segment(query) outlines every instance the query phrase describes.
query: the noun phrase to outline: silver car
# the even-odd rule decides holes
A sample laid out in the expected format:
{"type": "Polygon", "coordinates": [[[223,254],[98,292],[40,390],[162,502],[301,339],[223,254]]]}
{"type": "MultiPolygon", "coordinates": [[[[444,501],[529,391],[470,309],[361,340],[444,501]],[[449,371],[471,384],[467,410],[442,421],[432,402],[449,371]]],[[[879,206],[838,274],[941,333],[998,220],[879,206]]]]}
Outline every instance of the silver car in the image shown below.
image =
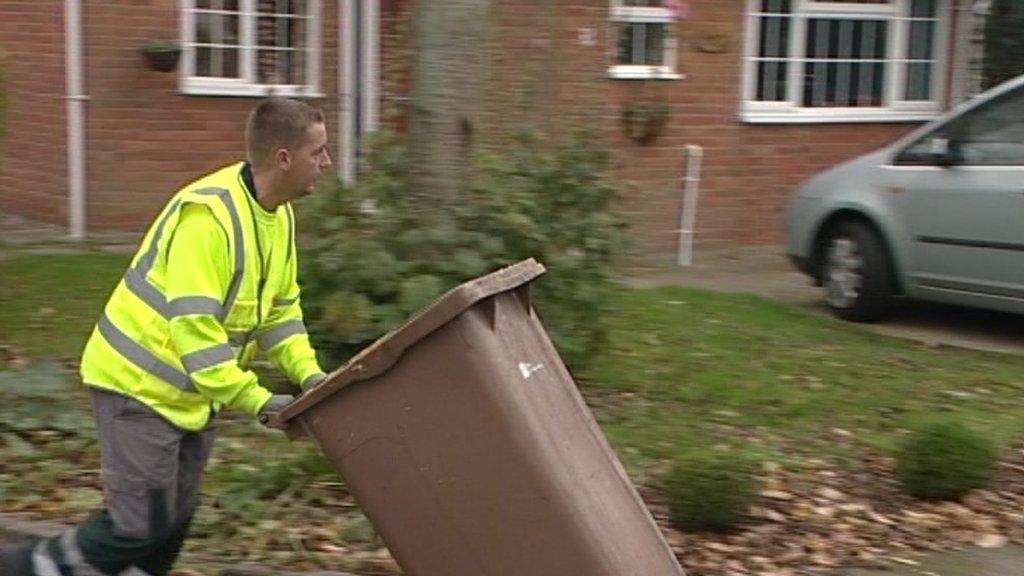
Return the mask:
{"type": "Polygon", "coordinates": [[[888,146],[815,175],[792,194],[787,209],[787,251],[793,261],[818,284],[825,287],[828,306],[841,318],[868,322],[883,315],[893,295],[1014,312],[1024,314],[1024,75],[986,92],[888,146]]]}

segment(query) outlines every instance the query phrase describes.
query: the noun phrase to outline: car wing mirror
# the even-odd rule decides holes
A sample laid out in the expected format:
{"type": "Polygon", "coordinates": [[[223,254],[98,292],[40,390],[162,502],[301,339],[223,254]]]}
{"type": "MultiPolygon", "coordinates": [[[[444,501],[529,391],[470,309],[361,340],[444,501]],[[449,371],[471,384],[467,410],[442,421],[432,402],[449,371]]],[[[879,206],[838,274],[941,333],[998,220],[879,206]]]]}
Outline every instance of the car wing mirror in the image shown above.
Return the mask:
{"type": "Polygon", "coordinates": [[[959,164],[961,160],[961,151],[959,143],[955,139],[939,136],[931,138],[929,154],[934,165],[945,167],[950,167],[959,164]]]}

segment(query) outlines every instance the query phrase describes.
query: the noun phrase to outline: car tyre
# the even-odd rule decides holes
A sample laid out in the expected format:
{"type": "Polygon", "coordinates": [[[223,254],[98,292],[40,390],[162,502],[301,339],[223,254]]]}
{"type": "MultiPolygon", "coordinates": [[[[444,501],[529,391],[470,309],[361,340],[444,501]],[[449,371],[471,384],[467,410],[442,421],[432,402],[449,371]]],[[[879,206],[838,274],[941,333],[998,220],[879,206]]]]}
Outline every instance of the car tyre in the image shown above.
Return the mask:
{"type": "Polygon", "coordinates": [[[821,254],[821,280],[826,292],[826,301],[831,311],[840,318],[853,321],[867,322],[879,319],[886,313],[892,294],[893,279],[888,254],[878,234],[866,224],[854,221],[844,221],[833,227],[826,237],[821,254]]]}

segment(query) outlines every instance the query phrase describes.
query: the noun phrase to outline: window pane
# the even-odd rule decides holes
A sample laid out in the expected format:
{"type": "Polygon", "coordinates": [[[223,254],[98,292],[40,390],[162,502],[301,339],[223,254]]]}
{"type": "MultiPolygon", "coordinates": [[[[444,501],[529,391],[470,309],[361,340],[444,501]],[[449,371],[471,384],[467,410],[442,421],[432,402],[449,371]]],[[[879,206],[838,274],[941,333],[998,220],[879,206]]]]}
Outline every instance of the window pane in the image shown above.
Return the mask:
{"type": "Polygon", "coordinates": [[[211,49],[206,47],[196,47],[196,76],[207,77],[212,76],[212,58],[211,49]]]}
{"type": "Polygon", "coordinates": [[[224,32],[223,43],[233,45],[239,45],[239,35],[238,31],[239,27],[239,16],[235,15],[225,15],[221,18],[224,25],[224,32]]]}
{"type": "Polygon", "coordinates": [[[887,24],[881,21],[864,21],[861,25],[857,39],[860,47],[859,54],[863,59],[882,59],[886,58],[887,24]]]}
{"type": "Polygon", "coordinates": [[[638,65],[661,66],[664,62],[665,40],[666,29],[664,24],[658,23],[620,23],[618,27],[618,41],[616,63],[620,65],[638,65]]]}
{"type": "Polygon", "coordinates": [[[223,76],[229,78],[235,78],[239,77],[239,69],[238,65],[239,53],[238,49],[226,49],[222,51],[223,63],[223,76]]]}
{"type": "Polygon", "coordinates": [[[195,5],[196,9],[211,9],[211,0],[196,0],[195,5]]]}
{"type": "Polygon", "coordinates": [[[767,13],[789,13],[791,9],[791,0],[762,0],[761,11],[767,13]]]}
{"type": "Polygon", "coordinates": [[[257,45],[263,47],[272,47],[277,45],[277,18],[269,16],[261,16],[257,18],[257,45]]]}
{"type": "Polygon", "coordinates": [[[212,15],[208,13],[197,13],[195,16],[195,26],[196,24],[195,35],[196,43],[203,44],[208,44],[213,42],[213,22],[212,15]]]}
{"type": "Polygon", "coordinates": [[[932,63],[911,63],[907,65],[907,73],[906,100],[929,100],[931,95],[930,87],[932,63]]]}
{"type": "Polygon", "coordinates": [[[278,70],[278,52],[275,50],[258,50],[257,55],[257,82],[264,84],[282,84],[284,79],[280,77],[278,70]]]}
{"type": "Polygon", "coordinates": [[[760,101],[782,101],[787,99],[787,80],[788,62],[783,62],[769,61],[767,62],[760,62],[758,66],[758,83],[756,99],[760,101]]]}
{"type": "Polygon", "coordinates": [[[290,84],[302,84],[306,82],[306,54],[309,38],[308,30],[309,22],[308,14],[309,6],[307,0],[257,0],[257,10],[261,13],[257,17],[257,44],[261,49],[257,53],[257,81],[261,83],[290,84]]]}
{"type": "Polygon", "coordinates": [[[239,11],[238,4],[238,0],[223,0],[223,6],[225,10],[232,11],[239,11]]]}
{"type": "Polygon", "coordinates": [[[644,59],[642,64],[656,66],[662,65],[664,53],[664,24],[644,24],[645,32],[645,42],[644,59]]]}
{"type": "Polygon", "coordinates": [[[862,4],[885,5],[892,4],[892,0],[812,0],[812,2],[819,3],[823,2],[828,3],[862,4]]]}
{"type": "Polygon", "coordinates": [[[805,53],[811,61],[805,63],[802,105],[810,107],[832,107],[881,106],[882,80],[881,70],[886,54],[887,21],[872,20],[813,18],[808,20],[805,53]]]}
{"type": "Polygon", "coordinates": [[[662,7],[662,0],[623,0],[622,5],[626,7],[662,7]]]}
{"type": "Polygon", "coordinates": [[[936,5],[935,0],[913,0],[911,6],[911,17],[918,18],[934,18],[936,13],[936,5]]]}
{"type": "Polygon", "coordinates": [[[789,33],[790,19],[787,17],[777,17],[770,16],[761,18],[761,34],[759,54],[760,57],[785,57],[788,55],[789,33]]]}
{"type": "Polygon", "coordinates": [[[932,59],[934,22],[928,21],[914,21],[910,23],[910,35],[908,51],[908,57],[912,60],[925,60],[932,59]]]}
{"type": "Polygon", "coordinates": [[[882,105],[884,64],[880,63],[859,63],[854,66],[852,92],[855,96],[855,101],[852,105],[863,107],[878,107],[882,105]]]}

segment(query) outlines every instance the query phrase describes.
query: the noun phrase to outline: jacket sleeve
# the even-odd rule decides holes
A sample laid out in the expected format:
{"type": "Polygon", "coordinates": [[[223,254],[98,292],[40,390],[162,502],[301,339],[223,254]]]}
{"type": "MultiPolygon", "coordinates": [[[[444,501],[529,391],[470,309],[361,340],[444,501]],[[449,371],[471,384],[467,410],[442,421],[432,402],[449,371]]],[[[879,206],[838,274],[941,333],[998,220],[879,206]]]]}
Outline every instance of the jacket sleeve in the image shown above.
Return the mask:
{"type": "Polygon", "coordinates": [[[294,220],[290,207],[288,207],[288,233],[285,237],[285,248],[288,252],[282,285],[278,291],[279,296],[275,297],[268,316],[257,332],[257,344],[279,370],[304,390],[318,383],[326,378],[317,361],[315,352],[311,345],[303,319],[300,303],[300,290],[297,280],[297,256],[294,237],[294,220]]]}
{"type": "Polygon", "coordinates": [[[229,344],[227,332],[221,320],[221,308],[233,274],[233,266],[226,233],[205,205],[192,204],[184,207],[173,235],[167,257],[165,292],[171,314],[169,322],[171,340],[190,379],[200,394],[209,399],[256,416],[273,394],[260,385],[255,374],[240,367],[235,353],[229,344]]]}

